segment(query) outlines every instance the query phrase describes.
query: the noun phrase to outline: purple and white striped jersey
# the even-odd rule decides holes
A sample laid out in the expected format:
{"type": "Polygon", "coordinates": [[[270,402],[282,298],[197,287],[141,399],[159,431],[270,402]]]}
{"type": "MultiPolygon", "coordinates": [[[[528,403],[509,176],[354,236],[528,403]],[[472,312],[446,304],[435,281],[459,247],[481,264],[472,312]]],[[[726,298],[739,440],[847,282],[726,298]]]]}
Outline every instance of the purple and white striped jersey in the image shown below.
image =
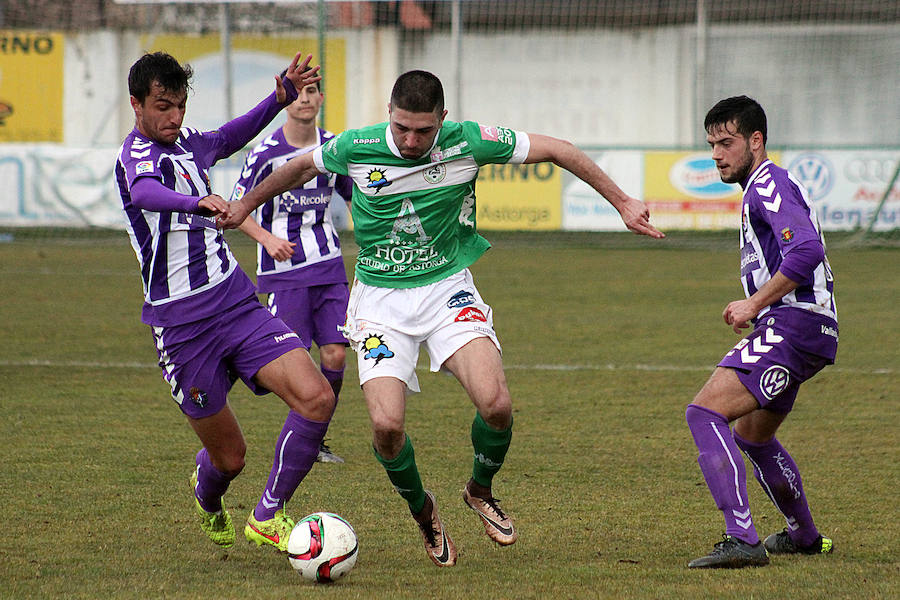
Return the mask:
{"type": "Polygon", "coordinates": [[[197,201],[212,193],[208,175],[209,168],[231,148],[221,131],[202,132],[189,128],[183,128],[177,140],[170,146],[148,139],[135,129],[126,137],[118,157],[115,172],[125,214],[126,226],[132,246],[140,264],[145,301],[141,321],[151,325],[166,326],[188,322],[207,317],[227,308],[254,291],[251,280],[241,271],[214,219],[184,210],[190,207],[183,206],[159,211],[138,208],[131,200],[131,188],[140,177],[156,178],[167,188],[183,195],[195,197],[197,201]],[[212,293],[213,288],[226,282],[227,286],[212,293]]]}
{"type": "MultiPolygon", "coordinates": [[[[825,247],[816,213],[803,186],[786,170],[766,159],[750,176],[744,190],[742,202],[741,245],[741,278],[747,298],[765,284],[780,267],[785,256],[792,248],[811,240],[825,247]]],[[[758,319],[773,309],[781,307],[798,308],[836,321],[833,275],[826,256],[815,268],[811,276],[794,290],[759,313],[758,319]]]]}
{"type": "MultiPolygon", "coordinates": [[[[296,243],[293,255],[286,261],[275,261],[260,243],[257,249],[257,290],[266,293],[281,290],[347,282],[339,239],[332,220],[330,204],[335,187],[344,198],[350,197],[352,183],[348,177],[328,173],[319,175],[302,186],[285,192],[266,202],[253,212],[253,216],[261,227],[275,236],[296,243]]],[[[296,148],[286,141],[281,127],[249,153],[232,194],[231,201],[238,200],[273,171],[295,157],[310,152],[335,135],[318,128],[318,143],[304,148],[296,148]]]]}

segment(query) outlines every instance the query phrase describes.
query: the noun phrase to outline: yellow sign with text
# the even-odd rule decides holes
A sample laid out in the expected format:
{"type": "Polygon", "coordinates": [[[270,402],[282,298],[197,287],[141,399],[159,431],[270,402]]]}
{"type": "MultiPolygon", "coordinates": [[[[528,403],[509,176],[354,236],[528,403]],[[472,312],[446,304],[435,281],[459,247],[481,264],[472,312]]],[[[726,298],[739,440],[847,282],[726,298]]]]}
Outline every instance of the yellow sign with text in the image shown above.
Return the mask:
{"type": "Polygon", "coordinates": [[[64,34],[18,30],[0,30],[0,142],[61,142],[63,138],[63,116],[64,34]]]}
{"type": "MultiPolygon", "coordinates": [[[[246,35],[235,35],[231,37],[232,54],[245,52],[248,58],[261,53],[285,57],[283,67],[287,67],[290,61],[297,52],[314,55],[310,66],[321,64],[323,80],[319,87],[325,92],[324,121],[322,127],[336,133],[343,131],[346,127],[346,44],[343,38],[326,39],[325,44],[325,64],[315,55],[318,43],[315,37],[270,37],[246,35]]],[[[221,53],[220,35],[215,34],[197,36],[171,35],[145,36],[141,43],[149,52],[162,51],[169,53],[183,64],[217,56],[221,53]]],[[[234,85],[236,89],[242,82],[235,80],[234,85]]],[[[275,71],[271,79],[273,91],[275,71]]],[[[260,98],[265,90],[260,90],[260,98]]]]}
{"type": "MultiPolygon", "coordinates": [[[[644,156],[644,201],[649,209],[656,225],[664,228],[687,229],[707,229],[730,228],[738,225],[742,191],[738,184],[727,184],[722,182],[715,164],[708,152],[647,151],[644,156]]],[[[778,153],[771,153],[770,158],[777,163],[778,153]]]]}
{"type": "Polygon", "coordinates": [[[487,165],[480,169],[476,187],[477,226],[479,230],[559,230],[562,225],[561,194],[561,169],[552,163],[487,165]]]}

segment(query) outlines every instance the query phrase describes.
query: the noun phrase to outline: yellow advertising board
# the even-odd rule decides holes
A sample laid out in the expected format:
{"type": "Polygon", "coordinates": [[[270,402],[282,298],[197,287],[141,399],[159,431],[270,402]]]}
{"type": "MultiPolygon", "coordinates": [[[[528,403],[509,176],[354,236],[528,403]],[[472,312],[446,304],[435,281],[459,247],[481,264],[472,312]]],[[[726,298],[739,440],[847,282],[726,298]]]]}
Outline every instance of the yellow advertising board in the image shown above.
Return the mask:
{"type": "MultiPolygon", "coordinates": [[[[646,151],[644,158],[644,199],[657,226],[667,228],[700,229],[732,227],[739,223],[739,215],[742,193],[739,184],[725,184],[721,179],[709,152],[659,151],[646,151]]],[[[769,158],[778,163],[778,153],[771,153],[769,158]]]]}
{"type": "Polygon", "coordinates": [[[0,142],[61,142],[63,138],[63,113],[64,35],[56,33],[16,30],[0,30],[0,142]]]}
{"type": "MultiPolygon", "coordinates": [[[[343,38],[330,38],[325,40],[325,62],[322,66],[323,88],[326,94],[323,127],[338,134],[346,128],[346,44],[343,38]]],[[[315,55],[318,44],[316,37],[286,37],[242,35],[231,36],[232,56],[243,55],[251,59],[255,55],[273,55],[285,57],[283,67],[287,67],[292,57],[299,51],[313,55],[313,65],[321,64],[315,55]]],[[[161,51],[167,52],[183,63],[196,63],[205,59],[218,57],[221,53],[221,40],[218,34],[198,35],[168,35],[144,36],[141,40],[142,47],[150,52],[161,51]]],[[[237,75],[232,85],[237,88],[242,84],[237,75]]],[[[270,82],[274,90],[274,70],[270,82]]],[[[266,91],[260,89],[258,93],[260,98],[266,91]]]]}
{"type": "Polygon", "coordinates": [[[477,226],[479,230],[559,230],[562,224],[561,195],[561,169],[549,161],[548,163],[526,164],[485,165],[480,170],[476,186],[477,226]]]}

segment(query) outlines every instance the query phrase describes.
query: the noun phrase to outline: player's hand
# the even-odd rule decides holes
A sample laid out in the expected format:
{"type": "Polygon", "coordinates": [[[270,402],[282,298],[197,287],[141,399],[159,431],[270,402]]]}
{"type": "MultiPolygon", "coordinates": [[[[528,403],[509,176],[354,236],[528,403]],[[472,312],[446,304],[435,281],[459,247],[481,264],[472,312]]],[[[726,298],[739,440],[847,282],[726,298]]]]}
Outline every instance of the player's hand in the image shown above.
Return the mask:
{"type": "Polygon", "coordinates": [[[275,90],[277,102],[283,104],[287,99],[287,94],[283,84],[283,78],[290,79],[298,93],[305,86],[318,82],[322,79],[318,74],[320,67],[319,65],[315,66],[304,72],[307,69],[313,55],[307,55],[301,64],[299,63],[302,53],[298,52],[287,69],[280,75],[275,76],[276,85],[275,90]]]}
{"type": "Polygon", "coordinates": [[[278,261],[287,261],[293,254],[296,243],[283,239],[273,235],[269,235],[263,245],[270,257],[278,261]]]}
{"type": "Polygon", "coordinates": [[[628,197],[626,201],[619,209],[620,215],[624,223],[629,230],[637,234],[649,236],[658,239],[664,238],[665,234],[655,228],[649,221],[650,217],[649,210],[643,202],[635,198],[628,197]]]}
{"type": "Polygon", "coordinates": [[[217,217],[227,211],[228,203],[221,197],[215,194],[212,194],[199,200],[198,207],[204,216],[217,217]]]}
{"type": "Polygon", "coordinates": [[[217,227],[221,229],[234,229],[241,225],[251,212],[241,200],[226,203],[225,210],[218,215],[216,221],[217,227]]]}
{"type": "Polygon", "coordinates": [[[723,311],[723,318],[726,324],[731,325],[734,333],[740,333],[751,326],[750,321],[757,316],[758,312],[755,306],[747,299],[730,302],[723,311]]]}

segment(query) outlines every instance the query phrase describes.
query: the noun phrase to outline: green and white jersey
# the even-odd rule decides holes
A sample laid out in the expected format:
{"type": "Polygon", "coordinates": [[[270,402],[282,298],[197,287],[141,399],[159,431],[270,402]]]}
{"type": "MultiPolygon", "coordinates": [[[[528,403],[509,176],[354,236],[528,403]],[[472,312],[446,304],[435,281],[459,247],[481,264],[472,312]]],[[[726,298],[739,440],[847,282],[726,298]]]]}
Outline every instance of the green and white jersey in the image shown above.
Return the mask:
{"type": "Polygon", "coordinates": [[[523,163],[528,154],[529,142],[527,134],[503,128],[484,126],[470,121],[459,123],[445,120],[430,151],[417,160],[403,158],[396,146],[387,123],[345,131],[314,151],[314,161],[320,171],[350,176],[353,180],[352,213],[356,241],[360,249],[356,266],[356,279],[368,285],[392,288],[409,288],[433,283],[472,265],[491,245],[477,233],[475,184],[480,166],[493,163],[523,163]]]}

